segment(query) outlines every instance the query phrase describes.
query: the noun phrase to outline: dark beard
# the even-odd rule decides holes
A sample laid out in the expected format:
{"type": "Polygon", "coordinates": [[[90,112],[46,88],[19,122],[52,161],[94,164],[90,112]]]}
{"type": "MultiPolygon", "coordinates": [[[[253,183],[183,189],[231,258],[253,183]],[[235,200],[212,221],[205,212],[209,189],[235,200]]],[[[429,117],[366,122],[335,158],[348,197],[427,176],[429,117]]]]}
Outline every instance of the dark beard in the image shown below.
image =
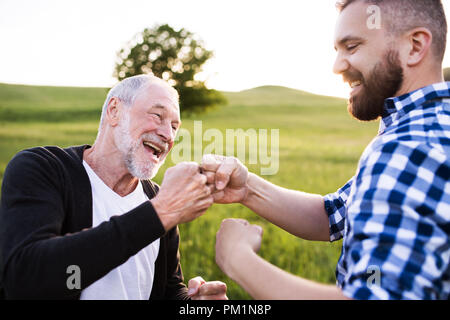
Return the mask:
{"type": "Polygon", "coordinates": [[[390,49],[386,54],[383,60],[377,63],[366,80],[358,70],[346,72],[343,76],[345,80],[353,81],[360,80],[362,88],[358,94],[350,98],[348,106],[349,113],[357,119],[363,121],[372,121],[377,119],[383,115],[384,111],[384,103],[385,99],[392,97],[398,92],[403,82],[403,70],[400,61],[398,51],[390,49]]]}

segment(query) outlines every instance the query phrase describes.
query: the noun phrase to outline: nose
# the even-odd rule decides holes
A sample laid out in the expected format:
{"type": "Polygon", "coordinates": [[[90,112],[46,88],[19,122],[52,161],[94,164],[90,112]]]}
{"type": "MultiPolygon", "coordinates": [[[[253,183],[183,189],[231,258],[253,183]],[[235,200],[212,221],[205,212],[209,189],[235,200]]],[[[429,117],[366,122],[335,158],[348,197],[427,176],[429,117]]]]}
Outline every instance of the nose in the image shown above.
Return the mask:
{"type": "Polygon", "coordinates": [[[172,125],[170,121],[165,121],[161,123],[161,124],[158,128],[157,133],[161,138],[164,142],[170,143],[174,141],[175,135],[173,128],[172,130],[172,125]]]}
{"type": "Polygon", "coordinates": [[[342,54],[338,52],[337,55],[333,68],[333,72],[336,74],[342,74],[349,69],[350,65],[349,63],[346,59],[342,54]]]}

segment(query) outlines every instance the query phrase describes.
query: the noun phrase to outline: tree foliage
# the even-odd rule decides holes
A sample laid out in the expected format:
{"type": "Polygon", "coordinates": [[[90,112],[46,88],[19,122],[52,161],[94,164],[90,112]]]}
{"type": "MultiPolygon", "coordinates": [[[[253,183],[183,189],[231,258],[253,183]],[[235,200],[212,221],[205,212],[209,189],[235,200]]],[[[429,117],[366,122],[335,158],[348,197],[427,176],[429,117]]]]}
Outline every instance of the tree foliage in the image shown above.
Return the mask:
{"type": "Polygon", "coordinates": [[[206,88],[204,81],[200,81],[194,78],[202,69],[203,64],[214,55],[211,51],[207,50],[200,39],[194,34],[185,29],[175,30],[169,25],[165,24],[146,29],[136,35],[127,45],[118,52],[114,75],[119,81],[134,75],[151,73],[167,81],[179,92],[181,112],[197,112],[217,104],[223,104],[227,101],[220,92],[206,88]]]}

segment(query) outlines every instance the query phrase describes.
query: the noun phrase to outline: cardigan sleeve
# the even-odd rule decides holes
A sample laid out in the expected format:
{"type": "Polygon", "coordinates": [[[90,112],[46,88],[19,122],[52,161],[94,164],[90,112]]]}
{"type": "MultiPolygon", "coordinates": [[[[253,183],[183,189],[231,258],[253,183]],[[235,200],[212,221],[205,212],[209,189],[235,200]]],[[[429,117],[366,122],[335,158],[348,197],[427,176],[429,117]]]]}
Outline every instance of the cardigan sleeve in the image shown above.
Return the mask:
{"type": "Polygon", "coordinates": [[[105,275],[111,270],[120,265],[150,243],[164,235],[165,231],[151,203],[147,202],[125,214],[116,216],[94,228],[87,229],[71,234],[61,234],[65,216],[63,190],[67,187],[61,177],[65,175],[64,168],[55,161],[40,154],[28,151],[22,151],[13,158],[6,168],[3,179],[0,212],[0,275],[6,298],[11,299],[77,299],[82,290],[105,275]],[[72,289],[68,284],[70,267],[76,265],[80,271],[81,288],[72,289]]]}
{"type": "Polygon", "coordinates": [[[165,293],[165,299],[172,300],[187,300],[191,298],[187,294],[187,288],[183,281],[184,279],[181,267],[180,261],[179,242],[180,240],[178,227],[174,227],[167,235],[167,239],[168,243],[167,248],[167,255],[168,259],[167,266],[167,283],[165,293]]]}

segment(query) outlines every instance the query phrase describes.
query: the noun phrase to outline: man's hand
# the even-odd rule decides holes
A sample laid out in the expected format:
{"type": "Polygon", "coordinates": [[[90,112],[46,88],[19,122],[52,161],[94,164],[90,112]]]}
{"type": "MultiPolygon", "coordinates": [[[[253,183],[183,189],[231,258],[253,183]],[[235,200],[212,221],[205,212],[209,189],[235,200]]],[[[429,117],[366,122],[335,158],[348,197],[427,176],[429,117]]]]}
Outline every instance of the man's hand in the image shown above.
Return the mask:
{"type": "Polygon", "coordinates": [[[189,222],[205,213],[208,208],[212,205],[214,200],[211,194],[214,186],[206,186],[207,178],[202,174],[198,164],[193,162],[183,162],[166,170],[162,184],[158,193],[151,201],[166,231],[178,224],[189,222]]]}
{"type": "Polygon", "coordinates": [[[207,282],[201,277],[197,277],[190,280],[188,284],[188,295],[194,300],[228,300],[228,297],[226,295],[227,287],[225,283],[219,281],[215,281],[207,282]]]}
{"type": "Polygon", "coordinates": [[[257,225],[251,225],[248,221],[241,219],[224,219],[220,228],[216,235],[216,262],[223,272],[233,279],[233,273],[238,268],[236,264],[240,262],[242,255],[247,255],[253,252],[255,253],[259,251],[261,244],[263,231],[261,227],[257,225]]]}
{"type": "Polygon", "coordinates": [[[215,203],[226,204],[242,202],[246,197],[248,193],[248,187],[247,183],[248,177],[248,170],[237,158],[231,157],[225,157],[217,155],[204,155],[203,157],[201,166],[207,178],[207,183],[215,186],[215,190],[213,194],[214,200],[215,203]]]}

